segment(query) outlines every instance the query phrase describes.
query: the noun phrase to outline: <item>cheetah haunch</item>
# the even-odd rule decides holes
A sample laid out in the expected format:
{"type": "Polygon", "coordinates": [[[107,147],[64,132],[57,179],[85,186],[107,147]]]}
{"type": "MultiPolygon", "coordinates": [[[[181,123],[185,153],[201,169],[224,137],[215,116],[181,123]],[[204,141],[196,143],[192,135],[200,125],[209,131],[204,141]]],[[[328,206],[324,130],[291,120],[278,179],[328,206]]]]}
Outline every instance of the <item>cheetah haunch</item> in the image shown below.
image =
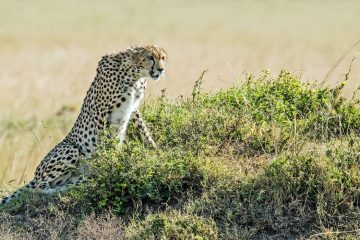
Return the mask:
{"type": "Polygon", "coordinates": [[[0,205],[6,204],[16,197],[23,189],[33,189],[40,192],[47,193],[51,193],[66,190],[69,185],[79,184],[83,178],[76,172],[80,156],[87,157],[91,155],[97,146],[101,132],[105,129],[111,127],[116,129],[118,138],[123,141],[125,137],[127,126],[130,120],[133,120],[143,139],[148,141],[154,147],[156,147],[155,143],[151,137],[138,110],[139,104],[144,95],[146,87],[146,78],[150,78],[157,81],[165,71],[166,52],[163,49],[152,45],[139,47],[129,48],[125,51],[113,54],[103,56],[98,65],[96,76],[89,89],[84,100],[80,113],[73,127],[65,139],[54,147],[39,164],[36,170],[34,179],[14,193],[0,201],[0,205]]]}

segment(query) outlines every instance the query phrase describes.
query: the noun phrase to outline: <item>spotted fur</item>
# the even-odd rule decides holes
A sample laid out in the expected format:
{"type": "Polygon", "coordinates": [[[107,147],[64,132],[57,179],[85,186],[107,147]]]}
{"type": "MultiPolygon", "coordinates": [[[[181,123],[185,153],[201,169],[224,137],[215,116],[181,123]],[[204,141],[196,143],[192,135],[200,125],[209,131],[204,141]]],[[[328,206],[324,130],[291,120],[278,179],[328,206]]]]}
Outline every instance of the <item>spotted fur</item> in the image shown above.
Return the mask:
{"type": "Polygon", "coordinates": [[[155,143],[150,135],[138,110],[139,103],[143,97],[146,87],[147,77],[157,81],[165,71],[166,52],[163,49],[152,45],[146,46],[129,48],[125,51],[113,54],[103,56],[98,65],[96,76],[89,89],[84,100],[80,113],[73,127],[65,139],[54,147],[39,164],[36,170],[34,179],[22,188],[0,201],[0,205],[8,203],[14,198],[24,189],[33,189],[40,192],[51,193],[67,189],[69,185],[79,184],[83,178],[78,173],[78,161],[81,156],[89,157],[96,148],[98,143],[100,133],[105,129],[110,127],[116,129],[118,138],[122,141],[124,140],[127,126],[130,120],[133,120],[143,139],[147,141],[154,147],[156,147],[155,143]]]}

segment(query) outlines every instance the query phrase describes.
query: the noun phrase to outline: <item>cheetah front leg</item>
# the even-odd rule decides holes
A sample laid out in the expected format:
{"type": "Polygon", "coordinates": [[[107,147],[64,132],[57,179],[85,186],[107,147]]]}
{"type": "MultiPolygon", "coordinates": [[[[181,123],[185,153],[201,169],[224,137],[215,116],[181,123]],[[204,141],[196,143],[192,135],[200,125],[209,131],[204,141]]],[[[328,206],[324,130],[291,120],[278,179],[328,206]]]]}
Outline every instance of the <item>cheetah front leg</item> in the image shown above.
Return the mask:
{"type": "Polygon", "coordinates": [[[135,110],[131,115],[131,119],[134,123],[136,128],[139,130],[141,138],[142,138],[144,142],[145,140],[151,144],[153,148],[157,148],[156,144],[150,135],[150,134],[146,126],[144,121],[141,116],[139,111],[137,110],[135,110]]]}

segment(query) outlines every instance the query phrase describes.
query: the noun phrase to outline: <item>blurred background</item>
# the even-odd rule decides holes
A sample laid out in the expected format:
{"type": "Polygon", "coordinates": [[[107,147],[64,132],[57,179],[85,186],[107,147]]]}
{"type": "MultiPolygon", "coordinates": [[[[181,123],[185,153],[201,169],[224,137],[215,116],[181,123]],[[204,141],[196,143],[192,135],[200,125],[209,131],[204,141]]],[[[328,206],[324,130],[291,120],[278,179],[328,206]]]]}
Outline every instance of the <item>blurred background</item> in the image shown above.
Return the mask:
{"type": "MultiPolygon", "coordinates": [[[[156,44],[168,50],[168,60],[165,78],[157,82],[150,82],[146,99],[158,96],[162,89],[166,89],[169,97],[175,99],[181,95],[189,96],[195,81],[203,70],[207,70],[203,87],[206,92],[231,87],[246,71],[257,75],[264,69],[269,69],[274,76],[283,68],[303,76],[304,81],[321,81],[332,70],[325,84],[332,85],[343,80],[353,57],[359,55],[360,45],[353,46],[360,38],[360,1],[352,0],[337,1],[309,0],[197,0],[136,0],[109,1],[81,0],[43,1],[37,0],[0,0],[0,187],[7,189],[20,185],[32,178],[35,168],[49,150],[67,134],[77,116],[86,92],[95,75],[96,66],[102,55],[122,50],[133,45],[156,44]],[[336,64],[343,55],[343,60],[336,64]]],[[[349,97],[360,84],[360,62],[355,60],[344,94],[349,97]]]]}

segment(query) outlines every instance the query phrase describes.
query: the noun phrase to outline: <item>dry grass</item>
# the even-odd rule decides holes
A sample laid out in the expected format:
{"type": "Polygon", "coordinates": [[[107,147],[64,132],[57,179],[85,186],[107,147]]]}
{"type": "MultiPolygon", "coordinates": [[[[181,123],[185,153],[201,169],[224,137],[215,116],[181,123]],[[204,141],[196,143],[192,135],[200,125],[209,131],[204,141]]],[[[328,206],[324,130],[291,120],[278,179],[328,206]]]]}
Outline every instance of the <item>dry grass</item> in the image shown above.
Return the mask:
{"type": "MultiPolygon", "coordinates": [[[[120,218],[109,212],[103,213],[97,216],[93,214],[84,217],[80,222],[75,220],[68,212],[62,210],[60,211],[56,211],[56,214],[41,213],[36,216],[29,214],[24,214],[21,216],[16,217],[9,215],[7,218],[2,215],[2,221],[0,225],[0,239],[9,240],[24,240],[49,239],[53,240],[68,239],[90,240],[90,239],[105,240],[120,240],[125,238],[124,224],[120,218]]],[[[46,212],[46,207],[42,211],[46,212]]]]}
{"type": "MultiPolygon", "coordinates": [[[[209,69],[204,86],[208,90],[227,87],[244,71],[258,72],[263,68],[270,68],[274,73],[283,68],[303,73],[304,79],[322,79],[333,64],[360,36],[360,29],[353,26],[359,21],[360,2],[356,1],[320,1],[188,1],[173,0],[169,1],[92,1],[9,1],[3,0],[0,4],[0,111],[0,186],[7,189],[15,187],[31,179],[36,166],[49,149],[66,134],[76,117],[86,91],[93,78],[98,59],[105,53],[122,49],[134,44],[157,43],[169,51],[169,59],[166,78],[159,82],[150,84],[147,97],[159,94],[161,89],[166,88],[170,96],[174,98],[180,95],[191,93],[193,83],[203,69],[209,69]]],[[[333,82],[345,73],[352,56],[357,54],[359,48],[355,48],[334,71],[328,82],[333,82]]],[[[349,87],[344,91],[349,94],[358,86],[360,71],[359,65],[355,61],[349,87]]]]}
{"type": "Polygon", "coordinates": [[[82,222],[78,229],[78,238],[83,240],[88,239],[97,239],[101,240],[112,239],[124,239],[124,225],[121,220],[112,213],[108,212],[96,217],[94,214],[93,214],[85,218],[82,222]]]}

